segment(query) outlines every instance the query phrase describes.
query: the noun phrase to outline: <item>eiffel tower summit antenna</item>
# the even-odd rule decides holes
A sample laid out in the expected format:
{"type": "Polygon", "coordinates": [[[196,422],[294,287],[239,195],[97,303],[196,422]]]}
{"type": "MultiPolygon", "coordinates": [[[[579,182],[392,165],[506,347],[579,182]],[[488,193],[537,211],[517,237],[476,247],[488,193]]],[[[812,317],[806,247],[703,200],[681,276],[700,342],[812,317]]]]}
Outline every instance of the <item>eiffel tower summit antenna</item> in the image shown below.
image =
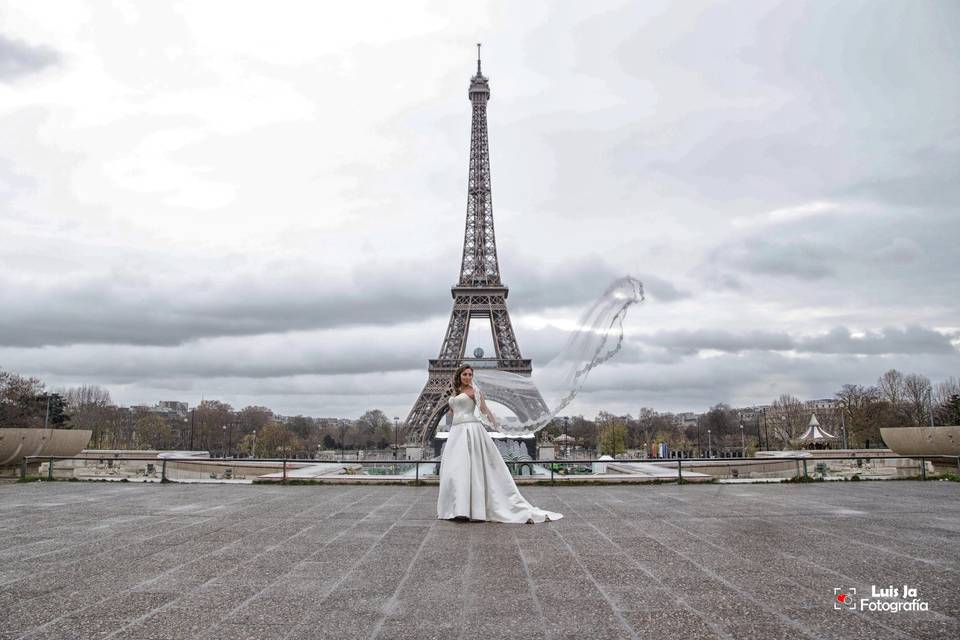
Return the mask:
{"type": "MultiPolygon", "coordinates": [[[[502,283],[497,255],[494,228],[486,109],[490,96],[489,80],[481,74],[480,43],[477,43],[477,73],[470,80],[468,95],[472,110],[466,217],[462,259],[458,283],[452,286],[453,308],[438,358],[428,360],[428,379],[406,421],[409,440],[425,448],[432,442],[438,454],[440,443],[433,438],[439,421],[446,411],[452,376],[458,366],[467,362],[478,369],[493,368],[528,376],[532,373],[531,360],[522,357],[507,309],[508,287],[502,283]],[[481,318],[489,321],[495,353],[486,357],[479,348],[470,358],[465,354],[471,318],[481,318]]],[[[505,406],[523,420],[539,415],[547,408],[540,394],[537,390],[526,396],[492,397],[488,398],[505,406]]],[[[526,439],[531,456],[535,458],[535,439],[526,439]]]]}

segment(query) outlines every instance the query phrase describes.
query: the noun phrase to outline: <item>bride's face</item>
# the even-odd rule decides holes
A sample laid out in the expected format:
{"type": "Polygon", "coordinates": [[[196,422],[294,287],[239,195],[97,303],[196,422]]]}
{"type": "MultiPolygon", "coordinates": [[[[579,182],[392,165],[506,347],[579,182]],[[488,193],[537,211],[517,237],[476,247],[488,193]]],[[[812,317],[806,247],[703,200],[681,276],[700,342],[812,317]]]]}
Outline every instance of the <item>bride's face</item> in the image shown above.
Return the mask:
{"type": "Polygon", "coordinates": [[[472,386],[473,373],[472,369],[466,369],[460,373],[460,378],[461,386],[472,386]]]}

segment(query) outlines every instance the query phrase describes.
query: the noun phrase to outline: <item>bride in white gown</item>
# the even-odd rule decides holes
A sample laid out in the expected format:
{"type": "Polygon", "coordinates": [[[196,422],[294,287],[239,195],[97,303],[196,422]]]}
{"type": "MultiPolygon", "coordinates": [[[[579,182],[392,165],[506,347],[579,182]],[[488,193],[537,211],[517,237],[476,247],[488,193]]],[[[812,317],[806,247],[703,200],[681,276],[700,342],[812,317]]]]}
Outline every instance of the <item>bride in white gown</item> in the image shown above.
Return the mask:
{"type": "Polygon", "coordinates": [[[487,407],[482,393],[473,384],[473,369],[468,365],[460,366],[455,374],[454,394],[448,399],[449,411],[453,411],[453,421],[441,458],[439,480],[438,519],[463,519],[512,523],[536,523],[563,518],[562,514],[548,511],[534,507],[520,494],[510,472],[488,432],[474,413],[477,401],[481,410],[496,428],[495,416],[487,407]]]}

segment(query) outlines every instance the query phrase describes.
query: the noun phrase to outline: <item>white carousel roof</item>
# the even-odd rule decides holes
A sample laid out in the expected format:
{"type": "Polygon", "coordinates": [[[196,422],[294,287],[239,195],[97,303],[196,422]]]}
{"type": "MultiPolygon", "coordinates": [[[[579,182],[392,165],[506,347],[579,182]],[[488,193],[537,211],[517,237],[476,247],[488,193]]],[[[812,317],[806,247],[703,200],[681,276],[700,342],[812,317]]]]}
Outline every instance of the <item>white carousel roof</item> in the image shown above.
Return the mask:
{"type": "Polygon", "coordinates": [[[808,428],[799,439],[801,441],[816,441],[834,439],[837,437],[824,431],[820,426],[815,414],[811,414],[811,418],[809,422],[808,428]]]}

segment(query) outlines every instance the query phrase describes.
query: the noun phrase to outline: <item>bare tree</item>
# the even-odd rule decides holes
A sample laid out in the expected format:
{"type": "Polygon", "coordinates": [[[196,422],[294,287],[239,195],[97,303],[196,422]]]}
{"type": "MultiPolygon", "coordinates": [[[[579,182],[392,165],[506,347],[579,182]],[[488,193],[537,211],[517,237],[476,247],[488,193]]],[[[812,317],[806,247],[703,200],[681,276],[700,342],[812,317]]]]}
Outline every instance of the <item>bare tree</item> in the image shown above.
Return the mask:
{"type": "Polygon", "coordinates": [[[365,412],[357,421],[357,430],[360,442],[365,446],[369,447],[374,446],[385,446],[388,442],[392,441],[392,424],[388,417],[380,410],[375,409],[365,412]]]}
{"type": "Polygon", "coordinates": [[[226,431],[224,427],[230,425],[234,419],[233,408],[228,404],[214,400],[205,400],[195,409],[195,426],[199,435],[199,441],[200,447],[211,452],[217,451],[226,452],[226,431]]]}
{"type": "Polygon", "coordinates": [[[932,386],[930,381],[926,376],[911,373],[904,377],[903,383],[904,393],[904,410],[913,426],[923,426],[928,424],[930,415],[929,411],[932,401],[932,386]]]}
{"type": "Polygon", "coordinates": [[[890,404],[894,409],[899,410],[902,405],[905,396],[904,381],[904,377],[902,373],[895,369],[890,369],[880,376],[877,386],[881,398],[890,404]]]}
{"type": "Polygon", "coordinates": [[[943,425],[960,425],[960,380],[956,377],[952,376],[934,386],[933,399],[936,423],[943,425]]]}
{"type": "Polygon", "coordinates": [[[105,443],[109,448],[120,449],[128,449],[134,447],[134,428],[136,417],[132,411],[128,408],[110,406],[105,409],[105,443]]]}
{"type": "Polygon", "coordinates": [[[95,385],[83,385],[79,387],[68,388],[63,394],[75,428],[92,430],[91,440],[95,448],[102,448],[104,439],[108,434],[109,408],[113,407],[109,391],[102,387],[95,385]]]}
{"type": "Polygon", "coordinates": [[[771,406],[770,425],[784,448],[789,448],[803,433],[809,421],[809,413],[805,405],[797,398],[789,394],[782,394],[778,399],[774,400],[771,406]]]}
{"type": "Polygon", "coordinates": [[[46,396],[44,390],[45,386],[38,378],[32,377],[27,378],[14,373],[0,370],[0,426],[12,428],[42,428],[46,411],[46,396]]]}

